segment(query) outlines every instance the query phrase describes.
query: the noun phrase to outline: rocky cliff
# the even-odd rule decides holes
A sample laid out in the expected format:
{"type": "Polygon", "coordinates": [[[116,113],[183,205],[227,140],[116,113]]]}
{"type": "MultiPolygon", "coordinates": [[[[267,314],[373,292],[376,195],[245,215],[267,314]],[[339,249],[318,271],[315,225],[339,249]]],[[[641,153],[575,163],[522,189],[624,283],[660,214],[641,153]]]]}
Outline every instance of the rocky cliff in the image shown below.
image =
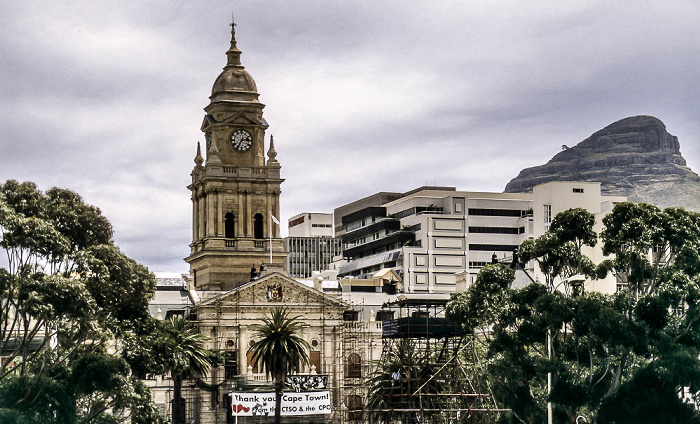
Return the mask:
{"type": "Polygon", "coordinates": [[[691,210],[700,211],[700,177],[689,168],[681,154],[678,138],[668,133],[663,122],[653,116],[636,116],[620,120],[595,133],[574,147],[566,148],[557,154],[546,164],[522,170],[519,175],[507,184],[505,192],[528,192],[535,185],[551,181],[590,181],[601,182],[603,194],[626,195],[630,201],[651,203],[660,207],[681,206],[691,210]]]}

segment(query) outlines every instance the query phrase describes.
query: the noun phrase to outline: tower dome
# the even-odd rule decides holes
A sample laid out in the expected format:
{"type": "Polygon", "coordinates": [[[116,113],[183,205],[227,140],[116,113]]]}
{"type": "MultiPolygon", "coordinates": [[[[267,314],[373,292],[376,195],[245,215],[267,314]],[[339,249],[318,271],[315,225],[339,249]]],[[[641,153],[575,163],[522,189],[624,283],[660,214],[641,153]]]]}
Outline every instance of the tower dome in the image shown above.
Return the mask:
{"type": "Polygon", "coordinates": [[[258,98],[257,87],[252,77],[244,68],[241,64],[240,59],[241,51],[238,49],[235,37],[235,25],[231,24],[232,28],[231,44],[229,49],[226,53],[227,57],[227,64],[223,69],[222,73],[218,76],[213,85],[210,99],[212,103],[217,102],[235,101],[238,102],[258,102],[258,98]]]}

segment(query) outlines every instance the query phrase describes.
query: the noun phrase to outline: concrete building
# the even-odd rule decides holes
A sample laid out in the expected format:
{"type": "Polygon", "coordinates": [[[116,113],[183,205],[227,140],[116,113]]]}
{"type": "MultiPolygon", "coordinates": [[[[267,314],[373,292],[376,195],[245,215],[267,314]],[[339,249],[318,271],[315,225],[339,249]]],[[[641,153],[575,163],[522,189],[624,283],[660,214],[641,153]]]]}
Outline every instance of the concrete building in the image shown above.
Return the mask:
{"type": "MultiPolygon", "coordinates": [[[[623,196],[605,196],[601,194],[601,184],[596,182],[549,182],[534,187],[532,191],[534,224],[534,234],[540,235],[549,229],[552,218],[562,211],[572,208],[579,207],[583,208],[595,215],[595,225],[594,230],[599,234],[603,229],[602,218],[611,211],[616,204],[628,200],[623,196]]],[[[617,289],[615,277],[610,276],[603,280],[588,281],[585,289],[607,293],[614,293],[617,289]]],[[[583,252],[595,263],[601,263],[605,258],[602,252],[602,245],[600,241],[595,247],[584,247],[583,252]]],[[[534,274],[538,277],[541,273],[534,265],[534,274]]],[[[545,281],[540,276],[540,281],[545,281]]]]}
{"type": "Polygon", "coordinates": [[[334,237],[333,226],[333,215],[329,213],[310,213],[304,212],[291,217],[288,221],[288,235],[291,237],[334,237]]]}
{"type": "Polygon", "coordinates": [[[284,239],[284,248],[287,253],[286,270],[292,277],[309,278],[313,273],[329,268],[335,257],[341,254],[341,244],[340,239],[333,237],[333,214],[319,213],[301,213],[289,219],[289,237],[284,239]]]}
{"type": "MultiPolygon", "coordinates": [[[[552,217],[557,213],[572,207],[581,207],[597,215],[599,224],[604,214],[617,202],[624,201],[623,197],[601,196],[599,183],[554,182],[535,187],[534,193],[498,193],[458,191],[453,187],[421,187],[400,195],[379,193],[336,209],[336,223],[341,223],[337,233],[342,233],[343,255],[349,262],[339,268],[338,278],[369,278],[380,269],[392,268],[402,277],[404,292],[429,293],[447,293],[456,291],[455,274],[467,271],[467,280],[473,281],[480,269],[490,262],[494,253],[501,261],[511,257],[514,249],[527,238],[536,238],[545,232],[552,217]],[[380,204],[388,196],[391,200],[380,204]]],[[[593,282],[593,289],[610,292],[611,282],[593,282]]],[[[595,261],[603,257],[598,247],[588,252],[595,261]]]]}

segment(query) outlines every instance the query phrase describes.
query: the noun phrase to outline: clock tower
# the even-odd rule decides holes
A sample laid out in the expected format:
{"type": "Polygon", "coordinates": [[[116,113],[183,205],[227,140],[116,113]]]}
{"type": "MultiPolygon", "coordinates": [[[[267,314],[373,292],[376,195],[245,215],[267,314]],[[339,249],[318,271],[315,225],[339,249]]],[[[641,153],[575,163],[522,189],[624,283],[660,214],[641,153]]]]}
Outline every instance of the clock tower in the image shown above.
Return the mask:
{"type": "Polygon", "coordinates": [[[258,100],[259,95],[253,78],[242,66],[235,36],[235,27],[232,23],[231,43],[227,53],[227,63],[213,85],[209,105],[204,108],[206,115],[201,127],[205,141],[204,147],[198,143],[190,188],[192,203],[192,239],[190,255],[186,258],[197,289],[208,290],[229,290],[251,280],[251,268],[258,270],[262,266],[281,269],[286,255],[284,251],[279,226],[275,221],[279,216],[280,185],[284,180],[280,178],[280,165],[277,160],[272,135],[265,158],[265,135],[268,125],[263,116],[264,105],[258,100]]]}

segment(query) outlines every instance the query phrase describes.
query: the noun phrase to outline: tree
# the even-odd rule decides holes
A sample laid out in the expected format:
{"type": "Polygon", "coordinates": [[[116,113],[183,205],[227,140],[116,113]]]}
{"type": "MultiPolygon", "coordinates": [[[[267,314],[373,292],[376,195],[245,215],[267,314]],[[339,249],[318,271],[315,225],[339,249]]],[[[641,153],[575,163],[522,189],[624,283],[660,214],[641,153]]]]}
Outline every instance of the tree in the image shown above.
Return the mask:
{"type": "Polygon", "coordinates": [[[649,422],[659,411],[669,417],[669,422],[698,422],[698,415],[675,397],[676,402],[669,402],[669,393],[677,394],[682,390],[689,391],[697,399],[700,388],[700,309],[698,305],[700,292],[700,214],[677,208],[668,208],[662,211],[653,205],[626,203],[617,204],[612,213],[604,218],[605,229],[602,234],[604,253],[614,255],[613,259],[607,261],[602,265],[615,275],[621,288],[618,299],[622,313],[629,320],[637,324],[640,330],[637,340],[644,350],[624,349],[614,365],[614,377],[600,409],[600,421],[617,419],[621,422],[649,422]],[[636,394],[639,387],[648,382],[656,382],[649,398],[642,400],[636,394]],[[613,407],[619,401],[627,405],[627,421],[619,419],[620,408],[613,407]]]}
{"type": "Polygon", "coordinates": [[[698,413],[679,399],[681,391],[697,396],[700,391],[700,311],[700,214],[673,208],[662,211],[652,205],[620,203],[603,220],[605,227],[602,236],[604,254],[614,255],[597,267],[580,252],[583,246],[592,244],[591,223],[575,228],[582,221],[580,213],[568,212],[566,221],[557,215],[549,232],[536,240],[524,243],[521,249],[522,257],[536,261],[545,275],[547,286],[534,284],[518,290],[497,289],[508,285],[488,283],[494,272],[485,268],[467,292],[454,296],[446,311],[467,326],[482,326],[488,346],[487,376],[495,397],[504,406],[512,409],[514,420],[526,423],[543,422],[546,402],[553,402],[555,421],[574,423],[580,415],[590,423],[700,422],[698,413]],[[575,291],[573,298],[553,289],[556,283],[576,273],[601,276],[610,271],[616,276],[620,290],[613,295],[575,291]],[[551,394],[546,391],[546,373],[554,376],[551,394]],[[546,337],[551,334],[552,356],[548,355],[546,337]],[[481,307],[487,303],[495,307],[490,309],[481,307]]]}
{"type": "Polygon", "coordinates": [[[184,403],[181,393],[183,378],[199,377],[207,373],[211,367],[217,365],[220,360],[219,353],[206,349],[203,344],[209,339],[194,328],[185,318],[175,316],[170,321],[163,324],[162,329],[165,339],[160,342],[160,353],[164,359],[165,369],[170,372],[174,383],[172,414],[173,424],[185,423],[185,417],[181,415],[184,410],[184,403]]]}
{"type": "Polygon", "coordinates": [[[262,318],[262,323],[253,326],[255,343],[248,349],[248,353],[253,355],[256,364],[262,363],[267,375],[274,377],[276,398],[275,417],[275,423],[280,423],[281,405],[285,378],[287,374],[299,370],[302,365],[309,365],[308,351],[311,345],[299,336],[303,323],[299,320],[300,316],[290,317],[288,308],[276,307],[270,311],[270,315],[262,318]]]}
{"type": "MultiPolygon", "coordinates": [[[[592,278],[597,276],[597,268],[590,259],[583,254],[582,250],[584,246],[595,246],[597,239],[597,235],[593,228],[595,221],[594,215],[582,208],[574,208],[562,212],[556,215],[552,221],[549,230],[543,235],[534,240],[527,240],[520,245],[519,252],[520,259],[524,261],[534,260],[545,277],[545,285],[553,291],[555,281],[558,277],[562,281],[574,275],[579,274],[592,278]]],[[[572,289],[565,283],[564,287],[567,293],[572,289]]],[[[581,287],[574,287],[576,294],[581,291],[581,287]]]]}
{"type": "Polygon", "coordinates": [[[134,422],[159,422],[160,417],[150,401],[148,390],[135,378],[127,361],[113,351],[128,338],[138,339],[144,336],[150,317],[146,304],[155,290],[155,280],[146,268],[125,256],[113,243],[111,225],[98,208],[85,204],[79,195],[69,190],[54,188],[42,193],[33,183],[9,180],[0,186],[0,247],[6,252],[6,267],[0,268],[0,351],[3,357],[0,367],[0,419],[6,416],[20,423],[45,422],[67,423],[111,422],[130,419],[134,422]]]}

